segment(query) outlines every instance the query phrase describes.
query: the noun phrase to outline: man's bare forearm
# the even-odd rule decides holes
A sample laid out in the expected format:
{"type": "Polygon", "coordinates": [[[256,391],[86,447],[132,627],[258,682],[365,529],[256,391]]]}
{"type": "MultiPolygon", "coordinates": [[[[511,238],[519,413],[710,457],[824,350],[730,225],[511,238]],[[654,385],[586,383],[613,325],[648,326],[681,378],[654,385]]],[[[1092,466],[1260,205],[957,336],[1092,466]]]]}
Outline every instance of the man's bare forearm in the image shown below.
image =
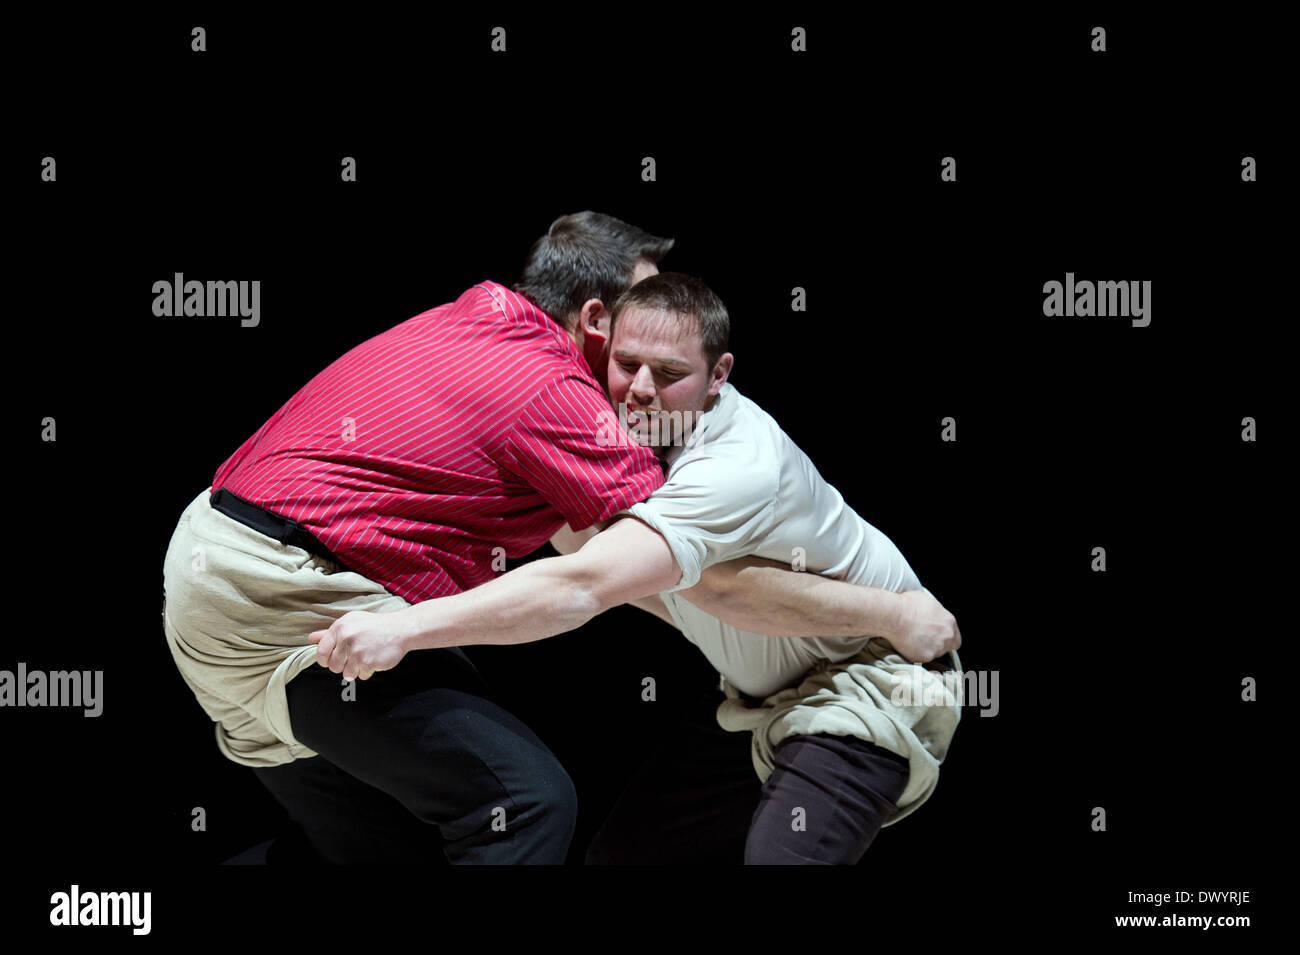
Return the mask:
{"type": "MultiPolygon", "coordinates": [[[[898,632],[903,610],[897,594],[877,588],[861,587],[812,574],[792,572],[787,565],[750,556],[711,566],[703,572],[699,585],[680,594],[700,609],[739,629],[774,637],[889,636],[898,632]]],[[[565,526],[549,541],[562,555],[575,552],[596,534],[596,527],[575,533],[565,526]]],[[[660,596],[654,595],[629,602],[677,627],[660,596]]]]}
{"type": "Polygon", "coordinates": [[[577,553],[534,561],[469,591],[413,605],[400,611],[402,640],[408,650],[483,644],[505,645],[535,641],[577,628],[611,606],[652,595],[677,583],[681,573],[661,535],[629,517],[588,540],[577,553]]]}
{"type": "Polygon", "coordinates": [[[465,592],[416,604],[398,612],[403,615],[403,636],[409,650],[471,645],[510,645],[543,639],[581,626],[602,609],[592,592],[565,572],[565,558],[548,558],[526,564],[497,579],[465,592]]]}
{"type": "Polygon", "coordinates": [[[892,640],[904,623],[905,605],[899,594],[884,589],[851,584],[807,572],[794,572],[787,565],[750,556],[708,567],[695,587],[678,593],[701,610],[739,629],[772,637],[826,637],[881,636],[892,640]]]}

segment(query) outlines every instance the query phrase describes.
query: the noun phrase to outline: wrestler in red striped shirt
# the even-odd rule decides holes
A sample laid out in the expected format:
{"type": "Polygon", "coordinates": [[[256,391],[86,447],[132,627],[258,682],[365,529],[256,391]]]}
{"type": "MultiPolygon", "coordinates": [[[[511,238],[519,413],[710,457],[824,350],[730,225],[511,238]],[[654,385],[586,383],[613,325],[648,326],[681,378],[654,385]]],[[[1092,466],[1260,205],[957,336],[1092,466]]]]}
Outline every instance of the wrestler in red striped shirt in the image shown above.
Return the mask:
{"type": "Polygon", "coordinates": [[[565,859],[576,813],[572,782],[544,743],[499,704],[461,649],[437,650],[358,689],[317,664],[308,632],[356,609],[407,606],[474,588],[504,569],[502,557],[529,554],[564,526],[588,527],[649,496],[664,480],[658,457],[611,426],[604,381],[608,305],[633,283],[651,274],[672,244],[616,219],[589,212],[558,218],[532,248],[515,289],[485,280],[450,303],[416,316],[357,346],[316,375],[229,457],[182,516],[164,562],[164,628],[177,668],[215,724],[222,754],[253,770],[287,810],[318,857],[330,862],[426,861],[432,849],[456,863],[560,862],[565,859]]]}

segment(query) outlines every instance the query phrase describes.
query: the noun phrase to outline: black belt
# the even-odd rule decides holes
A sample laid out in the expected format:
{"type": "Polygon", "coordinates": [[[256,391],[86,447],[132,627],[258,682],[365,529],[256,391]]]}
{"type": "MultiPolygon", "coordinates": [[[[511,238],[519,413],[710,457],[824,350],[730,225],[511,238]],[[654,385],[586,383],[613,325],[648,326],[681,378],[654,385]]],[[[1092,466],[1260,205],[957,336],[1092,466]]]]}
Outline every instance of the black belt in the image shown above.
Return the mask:
{"type": "Polygon", "coordinates": [[[221,513],[283,544],[298,546],[312,554],[342,565],[341,561],[322,543],[297,521],[281,517],[236,496],[223,487],[213,492],[210,497],[211,506],[221,513]]]}

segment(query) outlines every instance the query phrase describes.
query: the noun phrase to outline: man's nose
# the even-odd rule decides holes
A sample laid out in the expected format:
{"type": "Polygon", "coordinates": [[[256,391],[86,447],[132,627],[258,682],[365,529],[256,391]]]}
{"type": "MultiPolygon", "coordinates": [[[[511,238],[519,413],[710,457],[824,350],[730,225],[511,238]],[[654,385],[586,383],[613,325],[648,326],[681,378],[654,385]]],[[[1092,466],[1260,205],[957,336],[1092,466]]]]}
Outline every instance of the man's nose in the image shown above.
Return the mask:
{"type": "Polygon", "coordinates": [[[639,403],[648,403],[654,396],[654,386],[652,374],[647,366],[642,366],[635,375],[630,388],[639,403]]]}

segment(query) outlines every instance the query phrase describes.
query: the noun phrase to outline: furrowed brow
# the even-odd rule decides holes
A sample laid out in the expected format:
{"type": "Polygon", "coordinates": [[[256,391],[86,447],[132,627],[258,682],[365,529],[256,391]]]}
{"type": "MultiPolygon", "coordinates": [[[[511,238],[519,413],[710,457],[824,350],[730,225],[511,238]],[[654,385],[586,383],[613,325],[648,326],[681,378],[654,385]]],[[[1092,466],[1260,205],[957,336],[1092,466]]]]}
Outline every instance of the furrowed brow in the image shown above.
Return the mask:
{"type": "MultiPolygon", "coordinates": [[[[673,358],[652,359],[649,363],[666,368],[672,368],[675,370],[689,370],[691,366],[686,362],[673,358]]],[[[640,357],[634,354],[621,349],[615,349],[614,354],[615,359],[633,361],[641,361],[640,357]]]]}

